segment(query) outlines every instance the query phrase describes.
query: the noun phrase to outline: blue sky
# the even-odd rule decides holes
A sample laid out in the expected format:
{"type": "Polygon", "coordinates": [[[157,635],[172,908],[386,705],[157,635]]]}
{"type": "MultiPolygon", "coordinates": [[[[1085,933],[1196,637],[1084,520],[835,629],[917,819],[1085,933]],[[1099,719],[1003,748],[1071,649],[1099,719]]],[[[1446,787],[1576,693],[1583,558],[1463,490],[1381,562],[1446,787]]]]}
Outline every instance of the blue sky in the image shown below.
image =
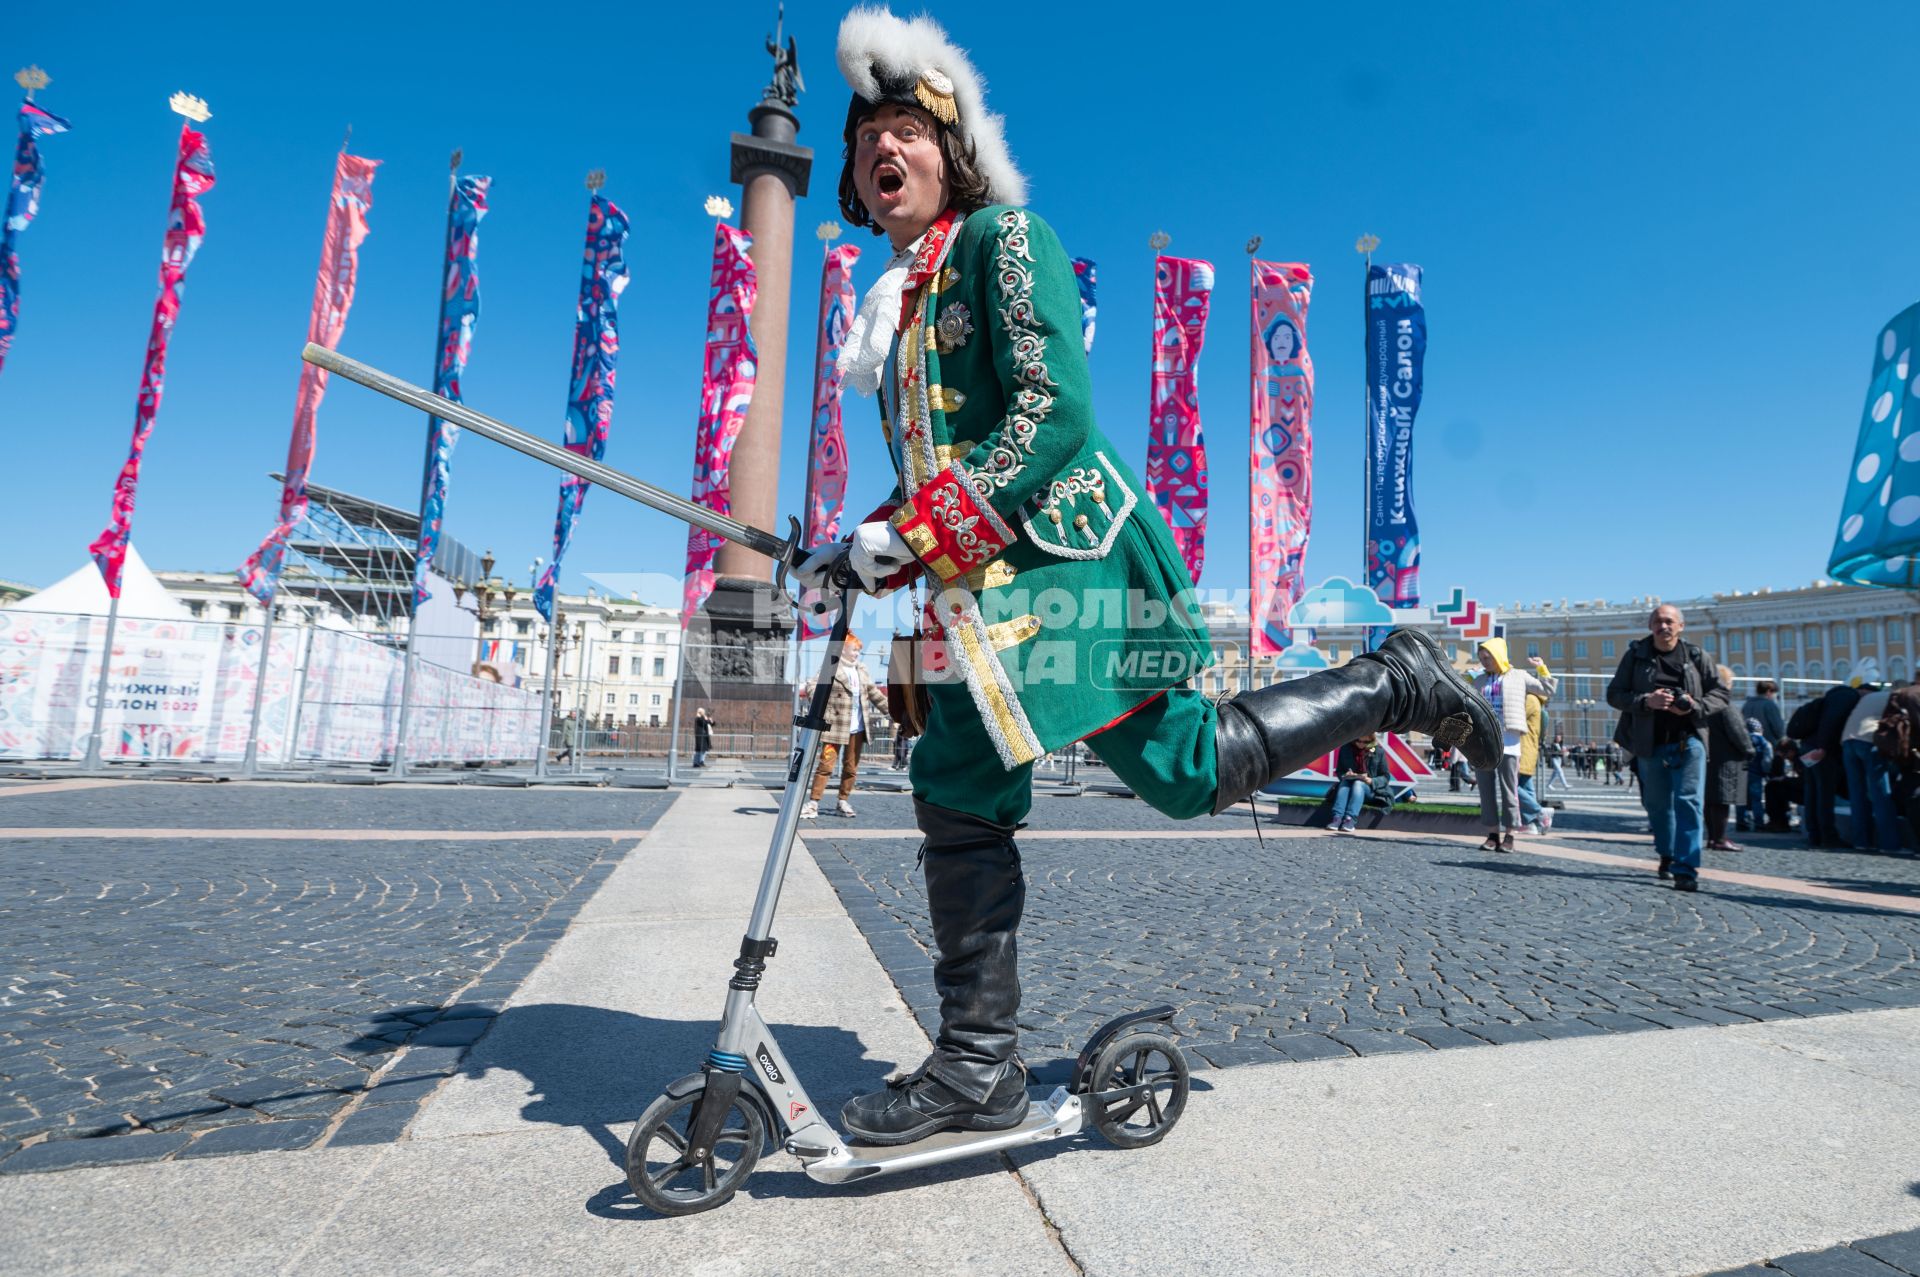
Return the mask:
{"type": "MultiPolygon", "coordinates": [[[[1491,602],[1799,585],[1824,571],[1878,328],[1920,291],[1920,149],[1909,92],[1920,14],[1914,5],[1367,5],[1046,6],[977,0],[939,13],[986,75],[1041,214],[1101,272],[1099,337],[1092,358],[1098,420],[1137,467],[1145,460],[1152,231],[1166,230],[1174,253],[1211,258],[1221,274],[1199,380],[1213,479],[1205,586],[1245,588],[1247,238],[1264,235],[1263,256],[1312,263],[1317,507],[1308,578],[1359,574],[1362,429],[1360,232],[1381,236],[1380,257],[1424,265],[1431,343],[1414,456],[1428,595],[1458,583],[1491,602]]],[[[55,77],[39,100],[75,125],[44,145],[49,175],[40,217],[21,241],[25,282],[20,335],[0,379],[7,499],[0,502],[0,576],[44,585],[78,565],[103,522],[132,421],[178,121],[164,105],[176,88],[208,98],[219,186],[204,199],[210,232],[190,275],[136,517],[135,542],[155,568],[231,569],[271,527],[286,442],[334,152],[351,121],[354,152],[383,159],[345,352],[407,377],[429,380],[449,150],[495,182],[480,249],[484,306],[465,389],[474,407],[551,436],[564,410],[587,170],[599,166],[634,224],[610,462],[680,490],[690,485],[710,234],[701,199],[727,188],[728,140],[767,79],[772,4],[538,9],[442,4],[320,10],[207,2],[186,18],[175,5],[17,6],[0,27],[4,71],[35,61],[55,77]]],[[[811,231],[833,208],[846,91],[830,59],[841,6],[797,2],[787,12],[807,80],[800,140],[817,149],[813,191],[799,208],[781,505],[799,510],[819,256],[811,231]]],[[[479,439],[458,453],[448,529],[512,571],[549,552],[558,475],[479,439]]],[[[417,501],[423,422],[407,410],[337,381],[321,411],[315,481],[394,503],[417,501]]],[[[570,552],[567,579],[680,570],[685,532],[666,518],[595,492],[570,552]]],[[[848,408],[856,515],[889,487],[875,419],[864,401],[848,408]]],[[[864,236],[863,288],[885,255],[864,236]]]]}

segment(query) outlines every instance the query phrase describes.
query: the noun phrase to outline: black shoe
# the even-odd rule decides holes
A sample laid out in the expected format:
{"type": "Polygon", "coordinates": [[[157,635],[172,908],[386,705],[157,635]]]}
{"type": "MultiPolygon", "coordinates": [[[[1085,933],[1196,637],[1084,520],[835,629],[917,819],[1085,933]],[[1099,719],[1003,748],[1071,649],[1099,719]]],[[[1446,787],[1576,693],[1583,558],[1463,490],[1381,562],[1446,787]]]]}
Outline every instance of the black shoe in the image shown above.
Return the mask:
{"type": "Polygon", "coordinates": [[[1448,664],[1438,646],[1418,630],[1400,629],[1390,634],[1377,651],[1359,655],[1344,666],[1242,694],[1219,705],[1216,733],[1217,787],[1213,810],[1216,815],[1271,782],[1362,736],[1381,731],[1428,733],[1438,745],[1459,747],[1469,763],[1481,769],[1495,765],[1501,752],[1502,731],[1487,702],[1448,664]]]}
{"type": "Polygon", "coordinates": [[[1698,892],[1697,879],[1693,876],[1678,876],[1674,878],[1673,889],[1680,892],[1693,893],[1698,892]]]}
{"type": "Polygon", "coordinates": [[[1501,851],[1500,837],[1497,833],[1490,833],[1478,849],[1485,851],[1501,851]]]}
{"type": "Polygon", "coordinates": [[[1671,857],[1660,856],[1657,872],[1657,879],[1666,880],[1672,879],[1673,875],[1671,871],[1672,861],[1671,857]]]}
{"type": "Polygon", "coordinates": [[[841,1116],[846,1129],[857,1139],[876,1146],[910,1143],[940,1130],[999,1131],[1017,1126],[1027,1115],[1029,1102],[1024,1071],[1017,1061],[1008,1062],[1001,1077],[983,1101],[970,1100],[928,1073],[936,1057],[930,1057],[919,1069],[903,1077],[890,1079],[882,1091],[855,1097],[844,1106],[841,1116]]]}
{"type": "Polygon", "coordinates": [[[1510,832],[1503,835],[1498,848],[1499,851],[1509,853],[1515,850],[1515,839],[1513,834],[1510,832]]]}

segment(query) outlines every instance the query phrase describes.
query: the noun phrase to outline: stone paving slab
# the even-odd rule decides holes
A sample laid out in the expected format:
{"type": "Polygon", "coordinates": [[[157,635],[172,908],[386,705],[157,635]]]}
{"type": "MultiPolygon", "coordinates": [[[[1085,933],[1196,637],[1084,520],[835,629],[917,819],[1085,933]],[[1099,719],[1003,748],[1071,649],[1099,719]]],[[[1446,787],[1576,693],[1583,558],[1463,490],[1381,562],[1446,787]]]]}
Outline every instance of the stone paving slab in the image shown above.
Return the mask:
{"type": "MultiPolygon", "coordinates": [[[[407,1118],[427,1090],[421,1080],[445,1075],[635,841],[624,836],[423,841],[377,837],[349,841],[145,838],[0,840],[0,929],[7,961],[0,975],[0,1175],[131,1156],[164,1157],[311,1144],[358,1095],[371,1106],[405,1103],[407,1118]],[[44,1139],[75,1144],[71,1149],[21,1149],[44,1139]],[[395,1054],[409,1045],[405,1070],[393,1072],[395,1054]],[[275,1128],[243,1134],[235,1126],[275,1128]]],[[[198,823],[255,817],[249,788],[138,784],[87,793],[169,804],[198,823]]],[[[438,792],[399,790],[377,807],[383,819],[453,818],[438,792]]],[[[356,1120],[348,1142],[397,1134],[405,1120],[392,1115],[356,1120]]],[[[660,797],[627,795],[619,816],[643,824],[664,805],[660,797]]],[[[516,808],[493,805],[488,814],[511,821],[516,808]]],[[[497,795],[467,801],[468,819],[497,795]]]]}
{"type": "MultiPolygon", "coordinates": [[[[1199,1057],[1224,1066],[1294,1058],[1278,1041],[1296,1033],[1320,1034],[1355,1052],[1381,1048],[1387,1032],[1441,1049],[1590,1033],[1643,1032],[1702,1023],[1742,1023],[1920,1003],[1920,916],[1719,884],[1694,897],[1674,893],[1642,870],[1485,853],[1434,838],[1290,834],[1249,842],[1250,820],[1224,825],[1232,837],[1209,839],[1212,822],[1170,822],[1136,800],[1057,798],[1037,801],[1031,821],[1047,835],[1022,842],[1030,889],[1022,938],[1023,1048],[1035,1062],[1072,1054],[1097,1025],[1118,1012],[1167,1001],[1181,1008],[1175,1023],[1199,1057]]],[[[917,835],[884,836],[912,826],[908,799],[865,793],[857,819],[811,821],[806,837],[824,871],[923,1024],[937,1020],[917,835]]]]}
{"type": "Polygon", "coordinates": [[[107,784],[59,793],[10,796],[0,803],[0,827],[229,828],[312,829],[472,829],[476,830],[645,828],[671,800],[668,794],[627,789],[557,791],[408,785],[354,786],[244,782],[201,784],[152,781],[129,784],[107,784]]]}
{"type": "Polygon", "coordinates": [[[1597,1277],[1693,1274],[1920,1226],[1910,1150],[1920,1129],[1911,1077],[1920,1075],[1920,1012],[1907,1009],[1804,1022],[1541,1042],[1494,1051],[1464,1051],[1223,1070],[1201,1075],[1213,1088],[1194,1095],[1180,1124],[1160,1146],[1124,1153],[1093,1141],[1054,1155],[1032,1149],[1013,1158],[1078,1264],[1099,1277],[1179,1273],[1451,1274],[1597,1277]],[[1861,1039],[1902,1062],[1907,1079],[1862,1078],[1851,1066],[1861,1039]]]}

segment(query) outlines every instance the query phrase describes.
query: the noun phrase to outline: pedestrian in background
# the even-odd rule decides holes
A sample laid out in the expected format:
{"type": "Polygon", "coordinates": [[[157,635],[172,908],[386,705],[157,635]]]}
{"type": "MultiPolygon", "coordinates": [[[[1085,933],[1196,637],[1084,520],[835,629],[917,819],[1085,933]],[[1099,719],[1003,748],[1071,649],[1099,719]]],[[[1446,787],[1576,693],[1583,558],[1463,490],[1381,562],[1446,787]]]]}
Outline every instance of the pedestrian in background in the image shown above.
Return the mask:
{"type": "Polygon", "coordinates": [[[1846,724],[1861,695],[1856,687],[1844,684],[1831,687],[1816,701],[1796,712],[1804,786],[1805,826],[1809,847],[1839,847],[1843,845],[1837,826],[1836,803],[1845,781],[1843,750],[1846,724]]]}
{"type": "Polygon", "coordinates": [[[1764,726],[1759,718],[1748,717],[1745,724],[1753,751],[1746,766],[1746,802],[1737,811],[1737,830],[1759,832],[1766,820],[1765,797],[1765,786],[1772,773],[1776,750],[1764,734],[1764,726]]]}
{"type": "Polygon", "coordinates": [[[1871,683],[1863,683],[1861,693],[1843,728],[1843,758],[1849,801],[1851,845],[1857,850],[1897,853],[1903,848],[1894,793],[1895,782],[1890,761],[1882,755],[1874,740],[1892,691],[1887,687],[1874,688],[1871,683]]]}
{"type": "Polygon", "coordinates": [[[1527,730],[1527,696],[1537,693],[1543,700],[1551,697],[1556,684],[1536,660],[1537,675],[1514,669],[1509,661],[1506,640],[1496,637],[1482,642],[1477,653],[1484,672],[1476,678],[1476,686],[1503,725],[1503,751],[1496,767],[1476,772],[1483,824],[1490,830],[1481,850],[1511,852],[1514,848],[1514,833],[1520,826],[1519,761],[1527,730]]]}
{"type": "Polygon", "coordinates": [[[1776,747],[1787,736],[1785,719],[1778,700],[1779,686],[1774,680],[1762,679],[1756,683],[1753,695],[1749,696],[1741,707],[1743,718],[1759,719],[1761,732],[1771,747],[1776,747]]]}
{"type": "Polygon", "coordinates": [[[706,756],[711,747],[712,721],[705,706],[697,709],[693,727],[694,743],[694,752],[692,766],[697,768],[706,766],[706,756]]]}
{"type": "Polygon", "coordinates": [[[1565,774],[1564,763],[1569,755],[1562,736],[1558,734],[1547,748],[1547,755],[1551,774],[1545,788],[1552,791],[1556,784],[1563,790],[1570,792],[1572,788],[1565,774]]]}
{"type": "Polygon", "coordinates": [[[1356,821],[1368,799],[1378,797],[1391,804],[1391,777],[1384,750],[1379,748],[1375,736],[1370,734],[1340,748],[1336,756],[1335,771],[1336,780],[1329,833],[1354,832],[1356,821]]]}
{"type": "Polygon", "coordinates": [[[802,806],[801,817],[810,819],[819,816],[819,801],[824,795],[837,757],[840,763],[839,791],[833,815],[852,818],[856,813],[849,800],[855,787],[859,760],[868,736],[869,713],[886,718],[886,700],[859,657],[863,642],[855,634],[847,635],[827,706],[827,725],[808,800],[802,806]]]}
{"type": "MultiPolygon", "coordinates": [[[[1753,747],[1742,712],[1729,701],[1712,716],[1709,725],[1707,791],[1705,798],[1706,848],[1729,853],[1743,849],[1727,838],[1728,821],[1733,807],[1741,802],[1746,790],[1746,774],[1749,761],[1753,755],[1753,747]]],[[[1733,673],[1727,665],[1717,665],[1714,670],[1722,686],[1732,687],[1733,673]]]]}
{"type": "MultiPolygon", "coordinates": [[[[1522,826],[1544,834],[1551,830],[1552,810],[1540,802],[1535,786],[1535,779],[1542,753],[1541,738],[1544,721],[1544,697],[1529,693],[1525,699],[1527,724],[1519,759],[1519,776],[1518,789],[1522,826]]],[[[1546,667],[1536,659],[1534,668],[1542,678],[1546,676],[1546,667]]]]}
{"type": "Polygon", "coordinates": [[[1607,702],[1622,714],[1616,738],[1637,764],[1640,789],[1659,860],[1659,877],[1672,879],[1676,890],[1696,892],[1702,847],[1703,787],[1707,752],[1704,738],[1713,717],[1727,704],[1728,690],[1699,648],[1681,638],[1685,620],[1677,607],[1662,603],[1649,616],[1649,635],[1630,644],[1608,685],[1607,702]]]}

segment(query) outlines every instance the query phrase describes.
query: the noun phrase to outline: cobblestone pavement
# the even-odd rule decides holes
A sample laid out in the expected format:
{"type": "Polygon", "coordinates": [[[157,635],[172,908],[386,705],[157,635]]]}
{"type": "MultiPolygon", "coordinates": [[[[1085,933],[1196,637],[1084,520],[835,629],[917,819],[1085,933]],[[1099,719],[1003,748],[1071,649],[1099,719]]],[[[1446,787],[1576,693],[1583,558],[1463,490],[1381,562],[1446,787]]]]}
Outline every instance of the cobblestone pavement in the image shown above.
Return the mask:
{"type": "Polygon", "coordinates": [[[565,928],[567,920],[634,842],[605,836],[461,839],[443,831],[644,830],[666,807],[671,795],[147,783],[47,795],[0,796],[0,827],[370,830],[368,837],[342,840],[151,837],[0,838],[0,1172],[311,1145],[349,1105],[355,1110],[331,1137],[332,1144],[390,1140],[565,928]],[[442,830],[437,838],[382,837],[370,831],[442,830]]]}
{"type": "MultiPolygon", "coordinates": [[[[1169,822],[1138,801],[1108,798],[1041,798],[1030,820],[1036,830],[1184,830],[1190,840],[1028,839],[1022,846],[1030,885],[1022,941],[1024,1053],[1035,1062],[1072,1054],[1107,1017],[1161,1002],[1177,1005],[1176,1025],[1196,1054],[1217,1065],[1508,1042],[1641,1029],[1727,1023],[1920,1003],[1920,917],[1750,888],[1716,886],[1690,897],[1632,870],[1476,852],[1467,845],[1420,838],[1344,838],[1291,831],[1266,842],[1206,836],[1221,824],[1169,822]]],[[[835,838],[842,829],[910,829],[911,803],[901,796],[859,795],[859,819],[810,821],[803,836],[922,1023],[937,1026],[922,881],[914,866],[918,838],[835,838]]],[[[1913,877],[1910,862],[1861,856],[1863,889],[1897,891],[1913,877]]],[[[1617,833],[1620,817],[1581,818],[1577,810],[1561,826],[1576,842],[1583,822],[1617,833]]],[[[1713,859],[1724,867],[1772,871],[1755,852],[1713,859]]],[[[1650,857],[1650,846],[1594,841],[1591,849],[1650,857]]]]}

